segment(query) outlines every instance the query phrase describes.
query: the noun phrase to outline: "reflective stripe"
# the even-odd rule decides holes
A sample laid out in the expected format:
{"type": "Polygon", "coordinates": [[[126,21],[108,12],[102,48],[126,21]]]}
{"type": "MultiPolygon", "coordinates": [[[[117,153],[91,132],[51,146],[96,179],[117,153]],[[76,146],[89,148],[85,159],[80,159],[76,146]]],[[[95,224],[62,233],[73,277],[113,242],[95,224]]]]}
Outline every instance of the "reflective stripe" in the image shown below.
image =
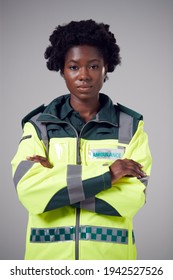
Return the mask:
{"type": "MultiPolygon", "coordinates": [[[[147,188],[149,180],[149,176],[145,176],[147,177],[144,177],[140,179],[138,180],[140,180],[143,185],[144,183],[145,189],[144,190],[145,198],[146,199],[147,194],[147,188]]],[[[145,202],[147,201],[145,200],[145,202]]]]}
{"type": "Polygon", "coordinates": [[[76,202],[84,200],[85,198],[82,181],[81,175],[82,171],[82,166],[80,165],[68,165],[67,170],[67,187],[69,196],[70,204],[76,203],[76,202]]]}
{"type": "Polygon", "coordinates": [[[140,179],[141,183],[142,183],[147,187],[149,179],[149,176],[145,176],[147,177],[144,177],[140,179]]]}
{"type": "Polygon", "coordinates": [[[132,117],[129,115],[123,112],[120,112],[119,121],[119,136],[118,138],[120,143],[128,144],[132,138],[133,134],[133,117],[132,117]]]}
{"type": "Polygon", "coordinates": [[[80,208],[94,212],[95,212],[95,197],[90,197],[92,198],[89,198],[81,202],[80,203],[80,208]]]}
{"type": "Polygon", "coordinates": [[[41,135],[41,139],[43,142],[46,148],[46,154],[48,157],[49,142],[47,132],[47,128],[45,123],[41,123],[40,121],[37,121],[38,117],[42,114],[40,113],[37,114],[30,119],[31,123],[33,123],[37,126],[40,131],[41,135]]]}
{"type": "Polygon", "coordinates": [[[25,160],[25,161],[20,162],[20,163],[17,168],[14,175],[13,179],[15,187],[17,187],[18,182],[22,179],[22,178],[29,170],[32,166],[33,166],[34,162],[25,160]]]}
{"type": "Polygon", "coordinates": [[[48,229],[42,228],[32,228],[31,231],[30,242],[51,242],[66,241],[75,240],[75,228],[73,227],[64,227],[60,228],[52,228],[48,229]]]}
{"type": "MultiPolygon", "coordinates": [[[[128,244],[128,230],[125,229],[100,227],[88,226],[80,226],[79,229],[79,240],[89,240],[103,242],[107,242],[123,244],[128,244]]],[[[66,241],[75,241],[76,232],[76,228],[74,227],[60,227],[56,228],[31,228],[30,242],[41,242],[39,243],[66,241]]],[[[135,243],[133,231],[132,234],[132,239],[135,243]]]]}

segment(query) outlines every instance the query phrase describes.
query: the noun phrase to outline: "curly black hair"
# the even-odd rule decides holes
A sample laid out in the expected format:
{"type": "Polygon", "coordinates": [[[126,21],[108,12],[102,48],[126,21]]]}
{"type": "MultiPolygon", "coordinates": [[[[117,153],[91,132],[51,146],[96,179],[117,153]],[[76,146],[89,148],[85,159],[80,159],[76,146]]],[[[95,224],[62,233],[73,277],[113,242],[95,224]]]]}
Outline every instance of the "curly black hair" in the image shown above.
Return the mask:
{"type": "Polygon", "coordinates": [[[119,56],[120,49],[118,45],[116,44],[116,40],[113,33],[109,31],[109,25],[102,23],[96,23],[94,20],[90,19],[89,20],[73,21],[67,24],[60,26],[56,27],[49,39],[51,45],[47,47],[44,55],[47,60],[47,68],[52,71],[59,71],[59,70],[63,73],[64,66],[65,56],[68,50],[72,47],[80,45],[88,45],[96,47],[100,51],[103,56],[104,60],[108,67],[107,72],[113,72],[115,68],[121,61],[120,54],[119,56]]]}

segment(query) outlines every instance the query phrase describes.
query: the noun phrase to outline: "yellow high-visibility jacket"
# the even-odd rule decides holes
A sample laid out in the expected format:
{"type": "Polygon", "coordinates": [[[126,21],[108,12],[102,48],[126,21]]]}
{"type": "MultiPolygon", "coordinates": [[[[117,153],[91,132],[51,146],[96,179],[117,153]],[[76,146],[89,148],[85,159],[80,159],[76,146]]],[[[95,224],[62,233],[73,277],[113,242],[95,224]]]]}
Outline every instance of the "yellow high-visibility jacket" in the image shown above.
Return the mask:
{"type": "Polygon", "coordinates": [[[28,211],[29,215],[26,242],[26,250],[25,259],[86,260],[107,260],[136,259],[136,249],[132,218],[145,203],[145,191],[150,174],[152,160],[148,144],[148,138],[143,129],[143,120],[141,115],[119,104],[113,105],[112,101],[105,95],[100,93],[103,106],[94,119],[85,124],[79,134],[68,120],[65,111],[66,105],[69,101],[70,96],[66,95],[56,98],[47,106],[42,105],[23,119],[23,135],[16,154],[12,160],[13,178],[20,201],[28,211]],[[142,164],[147,176],[140,180],[134,177],[124,177],[112,185],[109,167],[115,160],[121,158],[132,159],[142,164]],[[45,168],[39,163],[28,161],[25,157],[34,155],[47,156],[54,168],[45,168]]]}

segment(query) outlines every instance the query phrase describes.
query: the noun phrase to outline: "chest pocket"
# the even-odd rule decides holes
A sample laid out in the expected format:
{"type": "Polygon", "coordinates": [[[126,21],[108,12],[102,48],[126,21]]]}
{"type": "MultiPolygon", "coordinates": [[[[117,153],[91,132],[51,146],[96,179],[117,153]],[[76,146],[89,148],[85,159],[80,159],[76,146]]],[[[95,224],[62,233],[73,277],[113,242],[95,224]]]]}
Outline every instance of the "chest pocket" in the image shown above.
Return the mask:
{"type": "Polygon", "coordinates": [[[52,138],[51,140],[50,138],[49,155],[50,159],[51,157],[51,162],[56,163],[75,164],[76,162],[76,139],[74,138],[52,138]]]}
{"type": "Polygon", "coordinates": [[[84,141],[83,146],[81,150],[83,160],[84,160],[86,165],[89,165],[95,163],[104,164],[108,164],[108,165],[112,164],[115,160],[120,159],[123,157],[125,150],[125,149],[127,145],[125,144],[119,144],[117,140],[113,140],[107,139],[109,140],[102,140],[96,141],[92,140],[88,141],[84,141]]]}

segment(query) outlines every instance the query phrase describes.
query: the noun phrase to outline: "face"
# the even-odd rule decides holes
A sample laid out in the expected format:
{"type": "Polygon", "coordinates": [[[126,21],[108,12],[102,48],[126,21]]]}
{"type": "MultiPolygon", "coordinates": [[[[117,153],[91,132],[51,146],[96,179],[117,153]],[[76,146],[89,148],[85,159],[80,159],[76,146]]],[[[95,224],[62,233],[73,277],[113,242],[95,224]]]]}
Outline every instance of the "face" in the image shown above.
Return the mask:
{"type": "Polygon", "coordinates": [[[65,58],[64,69],[63,75],[68,89],[70,92],[72,98],[79,101],[88,100],[95,100],[92,98],[97,98],[98,101],[99,92],[103,85],[106,74],[106,67],[102,56],[97,48],[91,46],[85,45],[80,46],[76,46],[71,48],[67,53],[65,58]]]}

